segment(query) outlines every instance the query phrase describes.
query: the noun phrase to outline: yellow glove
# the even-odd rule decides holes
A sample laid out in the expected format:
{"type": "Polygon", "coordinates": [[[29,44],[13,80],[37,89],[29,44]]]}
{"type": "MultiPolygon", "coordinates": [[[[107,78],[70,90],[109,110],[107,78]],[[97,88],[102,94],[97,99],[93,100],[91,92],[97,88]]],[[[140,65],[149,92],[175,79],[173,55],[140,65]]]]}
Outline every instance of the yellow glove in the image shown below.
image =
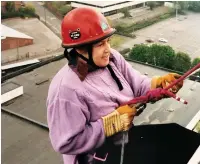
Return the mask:
{"type": "Polygon", "coordinates": [[[120,107],[116,109],[116,110],[109,114],[103,117],[102,116],[103,123],[105,134],[108,137],[113,135],[121,131],[126,131],[132,126],[132,122],[135,115],[137,111],[135,107],[131,107],[127,105],[120,107]]]}
{"type": "MultiPolygon", "coordinates": [[[[169,74],[162,76],[156,76],[152,78],[151,83],[151,89],[160,88],[164,88],[166,87],[171,83],[177,79],[180,78],[181,75],[174,73],[169,73],[169,74]]],[[[181,82],[180,82],[174,86],[170,89],[171,92],[176,93],[181,89],[183,85],[183,81],[181,82]]]]}

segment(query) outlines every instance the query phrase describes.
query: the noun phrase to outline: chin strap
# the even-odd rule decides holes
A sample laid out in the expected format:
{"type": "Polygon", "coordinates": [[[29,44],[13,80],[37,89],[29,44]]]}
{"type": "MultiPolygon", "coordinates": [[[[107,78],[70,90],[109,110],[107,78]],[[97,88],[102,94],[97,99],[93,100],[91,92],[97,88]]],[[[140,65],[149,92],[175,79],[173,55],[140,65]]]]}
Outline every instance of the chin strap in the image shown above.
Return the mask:
{"type": "Polygon", "coordinates": [[[116,82],[120,91],[123,90],[123,87],[120,81],[114,72],[110,64],[108,64],[107,67],[110,72],[112,77],[116,82]]]}
{"type": "MultiPolygon", "coordinates": [[[[65,54],[65,56],[69,61],[69,65],[71,64],[77,66],[77,56],[81,58],[82,59],[87,62],[89,68],[90,67],[92,68],[88,70],[93,70],[106,68],[107,67],[109,71],[110,72],[112,77],[115,81],[117,84],[120,91],[123,90],[123,87],[119,79],[114,72],[112,68],[109,63],[106,67],[100,67],[95,64],[92,57],[92,45],[89,45],[87,49],[88,49],[88,53],[89,59],[88,59],[82,55],[78,53],[75,49],[72,49],[69,53],[65,48],[64,56],[65,54]]],[[[84,79],[83,77],[82,79],[84,79]]]]}

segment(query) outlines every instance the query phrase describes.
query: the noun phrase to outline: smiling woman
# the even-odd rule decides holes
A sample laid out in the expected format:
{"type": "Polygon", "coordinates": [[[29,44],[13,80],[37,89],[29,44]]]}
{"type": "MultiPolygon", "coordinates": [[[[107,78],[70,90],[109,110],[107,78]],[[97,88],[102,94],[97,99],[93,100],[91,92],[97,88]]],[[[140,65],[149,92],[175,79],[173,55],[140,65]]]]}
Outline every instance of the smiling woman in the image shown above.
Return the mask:
{"type": "MultiPolygon", "coordinates": [[[[127,62],[119,52],[111,48],[110,42],[115,30],[110,26],[105,17],[101,13],[89,8],[76,8],[68,13],[64,18],[61,25],[62,37],[62,45],[65,49],[64,54],[69,61],[55,76],[52,80],[49,88],[47,100],[47,114],[49,130],[49,134],[53,148],[63,154],[64,164],[91,164],[97,162],[98,157],[95,157],[95,152],[110,136],[113,140],[113,143],[124,143],[122,136],[123,132],[129,130],[132,126],[132,122],[137,110],[135,104],[120,106],[132,99],[146,94],[147,91],[151,89],[151,86],[162,87],[166,83],[171,83],[174,75],[152,80],[146,76],[142,75],[127,62]],[[150,85],[152,81],[154,85],[150,85]]],[[[177,87],[176,93],[182,87],[177,87]]],[[[114,156],[108,157],[113,161],[114,156]]]]}

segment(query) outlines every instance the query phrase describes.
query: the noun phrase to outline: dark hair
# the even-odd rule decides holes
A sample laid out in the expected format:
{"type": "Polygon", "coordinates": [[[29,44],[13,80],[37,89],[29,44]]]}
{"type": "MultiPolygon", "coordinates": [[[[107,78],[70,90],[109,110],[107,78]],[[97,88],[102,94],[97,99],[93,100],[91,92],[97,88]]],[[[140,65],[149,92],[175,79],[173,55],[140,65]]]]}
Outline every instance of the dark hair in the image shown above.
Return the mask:
{"type": "Polygon", "coordinates": [[[69,65],[76,65],[77,63],[77,59],[78,55],[75,49],[73,48],[74,49],[69,49],[65,48],[64,53],[65,59],[66,57],[69,62],[69,65]]]}

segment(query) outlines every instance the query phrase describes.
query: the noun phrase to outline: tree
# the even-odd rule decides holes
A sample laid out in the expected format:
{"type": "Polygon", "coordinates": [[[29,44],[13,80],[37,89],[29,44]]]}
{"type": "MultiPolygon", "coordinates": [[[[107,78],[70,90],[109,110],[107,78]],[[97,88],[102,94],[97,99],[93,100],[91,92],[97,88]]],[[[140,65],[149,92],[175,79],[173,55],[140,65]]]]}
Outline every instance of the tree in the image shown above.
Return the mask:
{"type": "Polygon", "coordinates": [[[123,8],[119,10],[121,11],[120,12],[124,14],[124,17],[132,17],[130,13],[129,12],[128,8],[123,8]]]}
{"type": "Polygon", "coordinates": [[[68,5],[64,5],[62,6],[57,10],[63,15],[61,16],[65,16],[68,12],[72,10],[72,7],[68,5]]]}
{"type": "Polygon", "coordinates": [[[189,1],[188,6],[189,6],[188,9],[195,12],[200,12],[200,1],[189,1]]]}
{"type": "Polygon", "coordinates": [[[154,44],[150,46],[144,45],[138,45],[132,48],[132,49],[129,55],[130,58],[135,60],[143,62],[162,67],[170,69],[172,69],[172,62],[174,59],[175,55],[175,51],[169,46],[154,44]]]}
{"type": "Polygon", "coordinates": [[[184,72],[185,72],[190,69],[191,65],[191,59],[188,54],[182,52],[178,52],[175,57],[173,64],[173,69],[177,71],[184,72]]]}
{"type": "Polygon", "coordinates": [[[153,44],[150,48],[150,57],[148,59],[148,63],[150,63],[154,65],[159,66],[170,69],[172,69],[172,61],[173,61],[175,56],[175,52],[172,48],[172,47],[164,45],[153,44]]]}
{"type": "Polygon", "coordinates": [[[59,9],[67,3],[64,1],[52,1],[51,3],[54,8],[59,9]]]}
{"type": "Polygon", "coordinates": [[[176,8],[177,7],[177,10],[179,14],[184,14],[185,16],[185,11],[189,9],[188,8],[189,5],[187,1],[177,1],[175,2],[174,3],[175,10],[176,8]],[[177,5],[177,6],[176,6],[176,5],[177,5]]]}
{"type": "Polygon", "coordinates": [[[188,9],[188,5],[189,5],[187,1],[177,1],[178,5],[178,7],[181,11],[186,10],[188,9]]]}
{"type": "Polygon", "coordinates": [[[193,59],[192,63],[192,67],[196,66],[199,62],[200,64],[200,57],[196,57],[198,58],[193,59]]]}
{"type": "Polygon", "coordinates": [[[136,60],[139,61],[147,63],[145,62],[147,62],[150,55],[150,48],[148,46],[144,45],[136,45],[136,46],[132,48],[129,54],[130,59],[136,60]]]}
{"type": "Polygon", "coordinates": [[[151,7],[150,8],[150,10],[153,10],[156,6],[156,2],[154,1],[149,1],[148,3],[147,1],[147,6],[151,7]]]}
{"type": "Polygon", "coordinates": [[[34,9],[33,5],[29,4],[24,7],[20,7],[19,10],[19,11],[23,17],[29,17],[37,15],[35,13],[35,7],[34,9]]]}
{"type": "MultiPolygon", "coordinates": [[[[192,64],[192,67],[196,66],[199,62],[200,64],[200,57],[198,57],[193,60],[191,66],[192,64]]],[[[200,71],[196,72],[198,73],[195,73],[195,75],[200,77],[200,71]]]]}
{"type": "Polygon", "coordinates": [[[156,1],[156,2],[158,6],[163,6],[165,3],[165,1],[156,1]]]}
{"type": "Polygon", "coordinates": [[[15,10],[14,2],[8,1],[10,2],[6,2],[6,6],[5,7],[7,12],[14,12],[15,10]]]}

